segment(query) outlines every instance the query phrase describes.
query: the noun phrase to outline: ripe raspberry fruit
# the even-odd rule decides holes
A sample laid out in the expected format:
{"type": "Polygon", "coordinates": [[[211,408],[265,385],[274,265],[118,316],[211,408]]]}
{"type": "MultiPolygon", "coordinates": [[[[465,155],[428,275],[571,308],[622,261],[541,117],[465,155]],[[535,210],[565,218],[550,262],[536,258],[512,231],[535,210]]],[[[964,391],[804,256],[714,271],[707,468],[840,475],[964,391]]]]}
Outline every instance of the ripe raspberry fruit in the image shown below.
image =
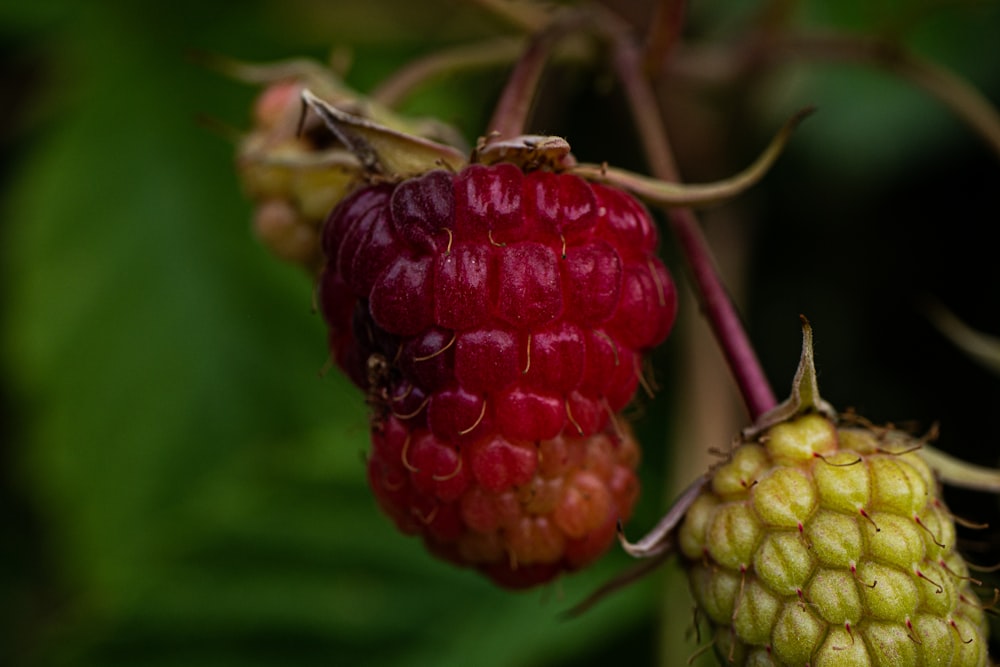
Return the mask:
{"type": "Polygon", "coordinates": [[[676,313],[676,292],[669,272],[653,253],[658,237],[646,209],[623,192],[568,175],[539,171],[526,174],[510,163],[490,166],[473,165],[456,174],[437,170],[395,185],[372,185],[353,194],[334,210],[324,230],[323,247],[327,260],[319,280],[320,305],[329,327],[333,356],[359,387],[387,401],[395,413],[403,402],[421,408],[412,417],[426,422],[437,437],[450,440],[473,440],[493,425],[505,436],[525,441],[553,438],[568,426],[580,436],[596,433],[633,397],[638,381],[640,356],[667,337],[676,313]],[[381,360],[385,371],[372,378],[372,360],[381,360]]]}
{"type": "Polygon", "coordinates": [[[436,554],[477,567],[504,585],[530,585],[591,560],[611,543],[616,520],[628,517],[635,497],[637,450],[629,434],[616,435],[614,417],[633,397],[639,380],[641,356],[668,335],[677,310],[673,279],[654,253],[658,234],[645,208],[621,191],[551,171],[527,172],[512,163],[468,166],[457,173],[437,170],[394,184],[374,184],[357,190],[334,210],[324,228],[322,246],[326,260],[319,282],[320,307],[329,326],[330,347],[335,361],[368,396],[375,409],[370,479],[380,503],[404,531],[422,534],[436,554]]]}

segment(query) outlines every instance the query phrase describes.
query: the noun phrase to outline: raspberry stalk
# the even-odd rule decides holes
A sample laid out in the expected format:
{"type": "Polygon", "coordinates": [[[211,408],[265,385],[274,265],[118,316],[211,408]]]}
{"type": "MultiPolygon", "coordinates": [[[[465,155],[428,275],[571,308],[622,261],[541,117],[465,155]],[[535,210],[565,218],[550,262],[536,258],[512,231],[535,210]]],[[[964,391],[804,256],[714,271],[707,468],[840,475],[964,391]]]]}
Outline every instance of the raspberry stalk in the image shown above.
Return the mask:
{"type": "MultiPolygon", "coordinates": [[[[718,274],[710,250],[694,214],[688,207],[670,207],[665,210],[673,232],[682,249],[702,308],[729,366],[752,420],[774,407],[776,398],[735,308],[718,274]]],[[[607,34],[613,45],[614,65],[622,83],[653,174],[665,182],[680,182],[679,173],[668,138],[656,111],[659,105],[647,79],[643,76],[642,63],[638,50],[613,18],[609,16],[607,34]]]]}

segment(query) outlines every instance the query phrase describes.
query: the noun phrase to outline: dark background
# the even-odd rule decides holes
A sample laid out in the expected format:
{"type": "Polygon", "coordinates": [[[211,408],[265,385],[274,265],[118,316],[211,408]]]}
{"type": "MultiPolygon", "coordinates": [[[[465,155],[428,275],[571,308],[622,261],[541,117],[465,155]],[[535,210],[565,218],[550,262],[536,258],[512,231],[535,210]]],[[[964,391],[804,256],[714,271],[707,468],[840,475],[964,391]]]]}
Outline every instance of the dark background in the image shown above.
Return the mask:
{"type": "MultiPolygon", "coordinates": [[[[210,52],[258,62],[305,55],[324,60],[336,46],[352,57],[348,82],[365,91],[411,58],[445,46],[517,31],[482,7],[456,0],[340,2],[258,0],[241,3],[0,1],[0,416],[0,665],[483,665],[682,664],[698,645],[667,642],[662,620],[688,608],[673,565],[570,622],[559,614],[629,563],[617,550],[591,570],[536,592],[511,594],[429,557],[417,541],[396,534],[367,494],[361,461],[368,442],[361,398],[335,372],[319,378],[326,359],[323,326],[311,309],[311,287],[302,271],[275,261],[249,233],[250,208],[233,170],[233,144],[199,119],[245,129],[254,89],[198,64],[191,53],[210,52]]],[[[786,392],[798,358],[800,313],[812,321],[823,396],[840,408],[853,407],[875,421],[912,422],[920,432],[940,422],[940,448],[986,466],[1000,464],[1000,378],[962,353],[929,322],[919,305],[932,296],[983,332],[1000,333],[1000,271],[994,239],[1000,219],[998,155],[935,99],[884,72],[855,63],[788,57],[742,76],[705,85],[678,76],[660,87],[667,123],[688,180],[720,179],[747,164],[785,117],[808,103],[819,107],[764,182],[739,199],[703,214],[712,236],[729,240],[723,276],[739,296],[750,335],[779,396],[786,392]]],[[[960,73],[997,103],[1000,98],[1000,12],[996,3],[866,2],[773,2],[791,17],[786,28],[897,36],[917,52],[960,73]]],[[[567,136],[580,159],[645,170],[638,141],[609,71],[601,65],[558,69],[547,78],[533,129],[567,136]]],[[[731,386],[718,387],[718,399],[680,407],[692,377],[678,373],[693,341],[680,329],[701,315],[688,298],[675,334],[653,358],[661,393],[635,411],[645,447],[644,495],[632,531],[654,524],[673,491],[667,479],[682,448],[724,447],[727,442],[677,442],[675,425],[702,416],[727,420],[731,386]]],[[[407,102],[406,109],[454,122],[471,141],[482,131],[506,74],[500,68],[438,80],[407,102]]],[[[692,44],[733,45],[758,18],[757,2],[695,2],[686,34],[692,44]]],[[[997,524],[995,497],[949,489],[945,496],[956,514],[997,524]]],[[[988,564],[1000,560],[1000,532],[961,531],[970,560],[988,564]]],[[[650,2],[619,3],[628,18],[648,25],[650,2]]],[[[684,271],[665,227],[663,251],[685,291],[684,271]]]]}

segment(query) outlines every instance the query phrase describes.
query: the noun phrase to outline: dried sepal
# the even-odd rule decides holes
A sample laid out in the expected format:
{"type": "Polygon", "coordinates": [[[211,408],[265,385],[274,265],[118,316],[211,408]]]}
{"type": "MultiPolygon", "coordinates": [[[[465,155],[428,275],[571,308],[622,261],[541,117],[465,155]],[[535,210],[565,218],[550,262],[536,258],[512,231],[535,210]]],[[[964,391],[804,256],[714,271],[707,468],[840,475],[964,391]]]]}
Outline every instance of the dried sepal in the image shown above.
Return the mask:
{"type": "Polygon", "coordinates": [[[503,162],[510,162],[522,167],[525,171],[542,168],[546,168],[556,171],[561,171],[575,164],[569,144],[563,137],[536,135],[523,135],[509,139],[492,139],[487,137],[481,138],[471,161],[487,165],[503,162]]]}
{"type": "Polygon", "coordinates": [[[674,533],[690,507],[703,491],[707,478],[703,476],[699,478],[682,493],[663,517],[651,531],[637,542],[629,542],[624,535],[623,531],[619,525],[619,540],[625,552],[636,558],[653,558],[672,551],[675,545],[674,533]]]}
{"type": "Polygon", "coordinates": [[[369,176],[368,171],[352,150],[332,135],[320,118],[313,114],[303,117],[302,91],[307,90],[315,97],[345,113],[362,118],[400,133],[445,142],[466,149],[458,131],[436,120],[401,115],[348,87],[334,70],[316,61],[299,59],[263,64],[252,64],[223,58],[202,56],[201,61],[233,78],[263,87],[254,102],[251,128],[235,137],[238,172],[247,195],[254,203],[253,228],[261,243],[279,258],[301,266],[311,273],[317,271],[322,262],[319,249],[320,227],[333,207],[369,176]]]}
{"type": "Polygon", "coordinates": [[[813,353],[813,339],[811,326],[806,318],[801,316],[803,339],[799,364],[793,380],[791,392],[789,398],[759,417],[755,423],[743,432],[744,439],[748,441],[755,439],[759,434],[776,425],[808,412],[817,412],[832,419],[836,418],[836,412],[832,406],[820,397],[813,353]]]}
{"type": "Polygon", "coordinates": [[[297,97],[300,91],[308,89],[316,96],[348,113],[366,118],[402,132],[462,147],[465,141],[457,129],[434,118],[405,116],[396,112],[390,107],[346,85],[338,74],[327,65],[311,59],[298,58],[266,63],[251,63],[214,55],[202,57],[210,66],[233,78],[246,83],[264,86],[266,90],[286,84],[295,88],[294,94],[296,107],[300,104],[297,97]]]}
{"type": "Polygon", "coordinates": [[[761,180],[781,154],[795,129],[814,109],[810,107],[801,110],[792,116],[777,133],[765,149],[751,165],[731,177],[711,183],[699,184],[684,184],[659,180],[625,170],[602,165],[580,164],[571,168],[570,172],[591,180],[608,183],[626,190],[654,204],[666,206],[696,206],[716,203],[733,197],[743,192],[761,180]]]}
{"type": "Polygon", "coordinates": [[[467,162],[465,155],[453,147],[399,131],[365,118],[344,112],[305,89],[301,94],[303,102],[320,117],[337,138],[359,161],[366,171],[395,180],[399,180],[443,167],[453,171],[459,171],[467,162]]]}

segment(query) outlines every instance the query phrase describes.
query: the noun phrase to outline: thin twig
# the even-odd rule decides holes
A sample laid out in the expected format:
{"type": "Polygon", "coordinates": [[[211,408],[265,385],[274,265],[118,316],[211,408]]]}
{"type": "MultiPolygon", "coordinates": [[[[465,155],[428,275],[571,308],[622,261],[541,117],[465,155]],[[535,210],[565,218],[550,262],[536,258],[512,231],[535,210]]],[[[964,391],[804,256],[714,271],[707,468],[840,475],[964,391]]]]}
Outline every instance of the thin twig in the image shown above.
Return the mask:
{"type": "Polygon", "coordinates": [[[387,106],[397,105],[420,86],[439,76],[464,70],[485,68],[507,64],[514,61],[524,48],[524,38],[501,38],[470,45],[463,45],[436,52],[410,62],[381,83],[369,94],[371,98],[387,106]]]}
{"type": "Polygon", "coordinates": [[[705,46],[680,48],[671,60],[661,65],[662,70],[675,78],[679,76],[715,86],[727,85],[762,68],[785,64],[790,59],[803,59],[873,66],[909,82],[941,103],[983,140],[996,155],[1000,156],[1000,110],[974,86],[957,73],[940,64],[934,63],[911,52],[901,45],[881,38],[833,33],[791,35],[776,34],[765,39],[750,37],[744,44],[732,46],[705,46]]]}
{"type": "Polygon", "coordinates": [[[554,20],[544,29],[532,36],[512,72],[496,106],[488,127],[487,143],[510,138],[523,134],[544,68],[556,45],[560,40],[573,32],[583,20],[582,15],[575,13],[564,14],[562,19],[554,20]]]}
{"type": "Polygon", "coordinates": [[[668,62],[675,46],[680,40],[685,18],[687,0],[660,0],[657,4],[649,29],[646,40],[644,58],[644,65],[650,77],[655,78],[659,76],[663,64],[668,62]]]}
{"type": "Polygon", "coordinates": [[[947,68],[916,55],[899,45],[881,39],[843,35],[801,35],[785,37],[774,44],[774,50],[808,58],[849,61],[875,65],[914,84],[942,103],[980,136],[1000,158],[1000,111],[978,90],[961,76],[947,68]]]}
{"type": "Polygon", "coordinates": [[[481,7],[527,33],[533,33],[538,31],[546,25],[551,16],[552,10],[541,3],[519,2],[512,2],[508,0],[466,0],[469,4],[481,7]]]}
{"type": "Polygon", "coordinates": [[[614,593],[645,577],[655,571],[674,553],[669,550],[664,550],[655,556],[640,563],[626,570],[603,584],[584,599],[566,611],[561,615],[567,620],[577,618],[614,593]]]}
{"type": "Polygon", "coordinates": [[[627,190],[653,203],[663,206],[699,206],[722,201],[734,197],[760,181],[780,155],[795,129],[814,109],[808,106],[790,117],[761,154],[746,169],[720,181],[693,184],[663,181],[620,169],[604,165],[578,164],[568,171],[590,180],[610,183],[627,190]]]}
{"type": "MultiPolygon", "coordinates": [[[[775,406],[776,400],[734,305],[723,285],[699,223],[691,210],[686,208],[669,208],[667,215],[687,262],[703,312],[708,320],[730,368],[751,418],[755,419],[775,406]]],[[[653,174],[664,181],[680,182],[679,174],[670,144],[659,115],[657,100],[649,83],[642,73],[640,56],[636,47],[623,30],[616,30],[609,35],[613,40],[615,69],[623,84],[653,174]]]]}

